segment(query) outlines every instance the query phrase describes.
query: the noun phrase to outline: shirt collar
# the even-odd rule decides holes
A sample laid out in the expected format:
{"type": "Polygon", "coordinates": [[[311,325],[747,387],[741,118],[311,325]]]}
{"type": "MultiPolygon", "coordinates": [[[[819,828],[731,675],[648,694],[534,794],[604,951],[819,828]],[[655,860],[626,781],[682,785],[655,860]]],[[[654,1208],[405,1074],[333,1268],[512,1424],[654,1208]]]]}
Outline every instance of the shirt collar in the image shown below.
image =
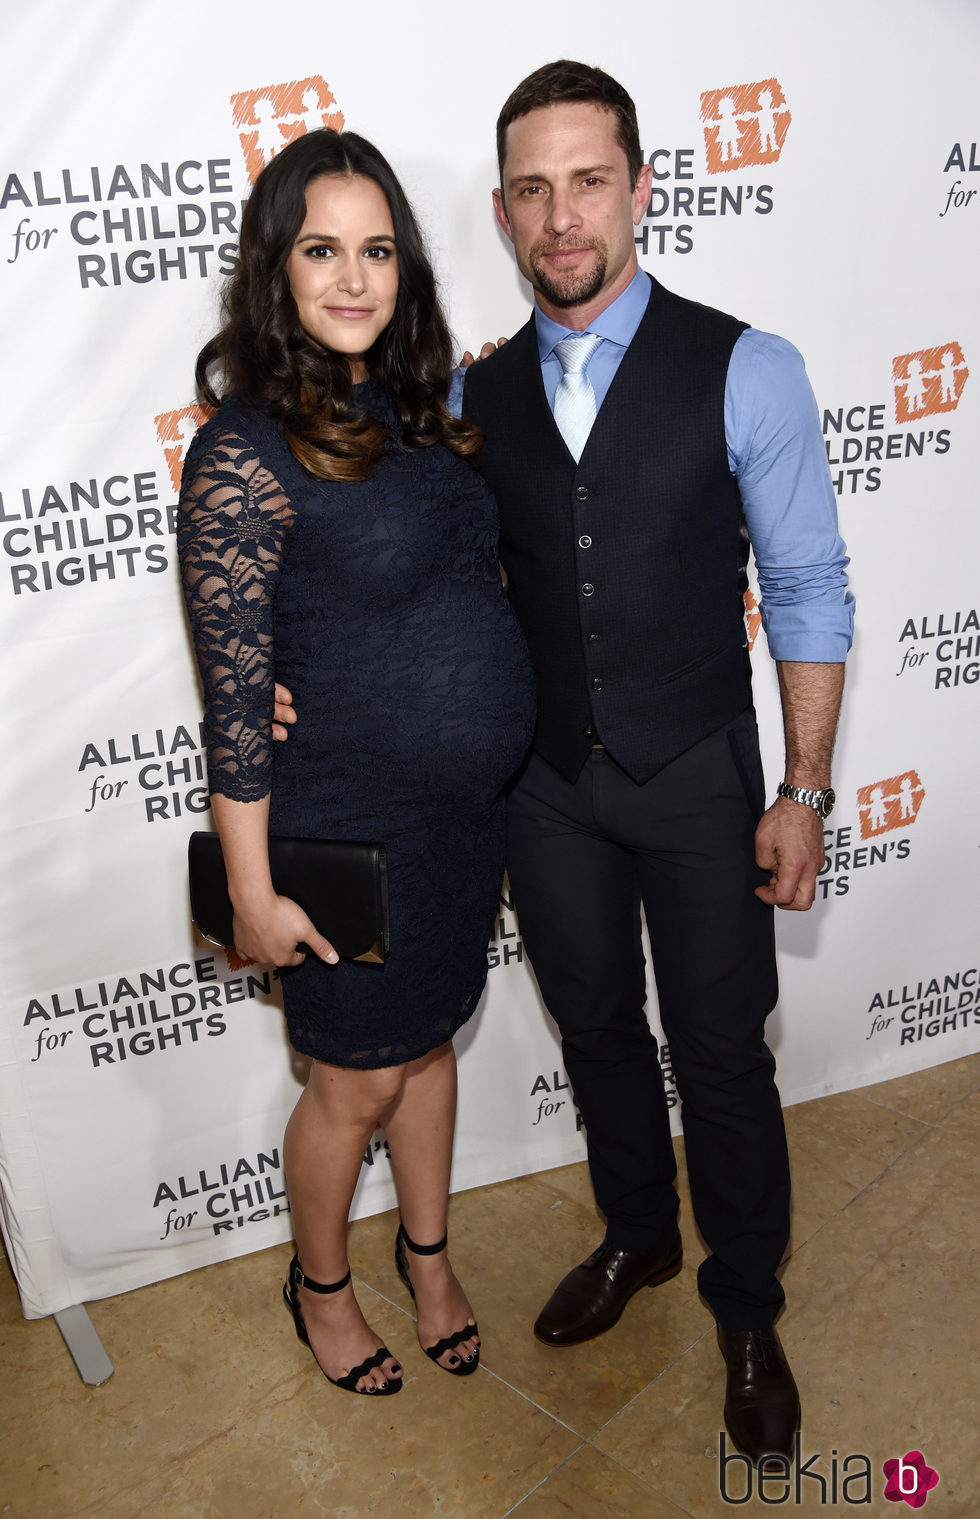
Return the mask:
{"type": "MultiPolygon", "coordinates": [[[[629,346],[639,326],[648,304],[652,287],[650,279],[642,269],[638,269],[632,280],[623,292],[590,323],[587,330],[624,348],[629,346]]],[[[571,329],[560,325],[545,314],[536,303],[534,314],[539,357],[542,363],[552,354],[557,343],[573,333],[571,329]]]]}

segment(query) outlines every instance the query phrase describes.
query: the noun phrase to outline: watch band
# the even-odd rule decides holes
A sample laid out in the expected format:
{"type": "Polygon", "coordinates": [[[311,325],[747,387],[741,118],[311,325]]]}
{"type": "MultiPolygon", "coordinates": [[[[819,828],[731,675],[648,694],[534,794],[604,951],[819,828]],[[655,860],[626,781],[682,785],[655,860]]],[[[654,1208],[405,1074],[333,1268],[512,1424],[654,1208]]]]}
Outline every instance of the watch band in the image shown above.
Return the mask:
{"type": "Polygon", "coordinates": [[[776,787],[778,796],[787,798],[812,808],[822,818],[826,818],[832,810],[836,800],[835,791],[830,787],[815,789],[794,786],[784,781],[776,787]]]}

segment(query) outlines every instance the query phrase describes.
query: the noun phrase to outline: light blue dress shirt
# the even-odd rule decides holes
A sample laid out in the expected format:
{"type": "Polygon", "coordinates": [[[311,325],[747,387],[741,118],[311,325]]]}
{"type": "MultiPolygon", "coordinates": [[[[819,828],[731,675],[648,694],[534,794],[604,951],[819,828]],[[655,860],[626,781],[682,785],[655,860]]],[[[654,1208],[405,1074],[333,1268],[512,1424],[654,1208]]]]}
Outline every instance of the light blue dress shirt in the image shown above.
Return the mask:
{"type": "MultiPolygon", "coordinates": [[[[778,660],[839,663],[845,659],[853,634],[853,597],[847,589],[847,550],[838,532],[836,498],[829,471],[816,402],[799,352],[785,339],[748,327],[735,343],[726,379],[725,426],[729,465],[738,483],[758,573],[762,618],[771,655],[778,660]]],[[[640,269],[626,289],[585,329],[603,338],[586,366],[599,409],[646,310],[652,286],[649,277],[640,269]]],[[[563,369],[553,349],[570,332],[535,307],[535,322],[545,390],[551,409],[563,369]]]]}

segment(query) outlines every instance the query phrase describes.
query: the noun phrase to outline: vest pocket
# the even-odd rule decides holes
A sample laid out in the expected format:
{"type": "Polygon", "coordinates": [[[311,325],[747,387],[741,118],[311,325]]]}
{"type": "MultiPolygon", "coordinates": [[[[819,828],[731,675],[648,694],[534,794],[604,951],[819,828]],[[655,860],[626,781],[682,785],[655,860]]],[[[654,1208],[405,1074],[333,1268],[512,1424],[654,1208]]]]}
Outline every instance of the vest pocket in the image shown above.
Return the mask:
{"type": "Polygon", "coordinates": [[[731,657],[730,644],[726,641],[720,641],[709,648],[695,653],[682,662],[673,664],[667,669],[659,668],[655,669],[656,678],[662,684],[667,684],[680,679],[714,660],[731,657]]]}

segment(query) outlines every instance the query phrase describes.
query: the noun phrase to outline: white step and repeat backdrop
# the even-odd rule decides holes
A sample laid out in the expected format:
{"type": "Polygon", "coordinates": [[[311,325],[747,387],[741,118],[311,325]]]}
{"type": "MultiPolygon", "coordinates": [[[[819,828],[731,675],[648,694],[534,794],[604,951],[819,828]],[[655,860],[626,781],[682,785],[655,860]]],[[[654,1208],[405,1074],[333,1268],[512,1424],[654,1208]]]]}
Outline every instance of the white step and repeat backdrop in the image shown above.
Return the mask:
{"type": "MultiPolygon", "coordinates": [[[[3,975],[0,1011],[0,1196],[4,1235],[29,1317],[288,1238],[280,1137],[304,1070],[288,1048],[271,972],[237,965],[193,937],[184,895],[185,838],[208,820],[198,694],[178,597],[172,528],[182,453],[197,421],[191,365],[214,324],[217,292],[234,259],[243,197],[274,148],[312,126],[346,124],[376,140],[400,171],[428,230],[461,348],[516,329],[529,301],[491,216],[494,116],[523,74],[560,53],[601,64],[634,92],[655,187],[638,239],[642,264],[675,289],[790,337],[803,350],[819,401],[859,607],[824,876],[812,914],[780,918],[782,998],[771,1025],[787,1103],[955,1058],[978,1048],[977,903],[980,834],[975,727],[980,670],[977,496],[980,329],[976,292],[980,175],[974,74],[980,14],[969,0],[806,5],[708,0],[689,8],[627,3],[550,6],[503,0],[489,8],[379,1],[357,18],[299,0],[283,11],[247,0],[230,7],[38,0],[4,19],[0,253],[4,380],[0,469],[0,608],[4,638],[3,975]]],[[[461,1103],[455,1185],[463,1188],[579,1158],[584,1151],[558,1048],[524,965],[518,924],[505,899],[491,944],[489,990],[480,1015],[461,1037],[461,1103]]],[[[782,772],[773,671],[760,634],[753,654],[770,785],[782,772]]],[[[359,1214],[393,1202],[382,1137],[365,1158],[359,1214]]]]}

